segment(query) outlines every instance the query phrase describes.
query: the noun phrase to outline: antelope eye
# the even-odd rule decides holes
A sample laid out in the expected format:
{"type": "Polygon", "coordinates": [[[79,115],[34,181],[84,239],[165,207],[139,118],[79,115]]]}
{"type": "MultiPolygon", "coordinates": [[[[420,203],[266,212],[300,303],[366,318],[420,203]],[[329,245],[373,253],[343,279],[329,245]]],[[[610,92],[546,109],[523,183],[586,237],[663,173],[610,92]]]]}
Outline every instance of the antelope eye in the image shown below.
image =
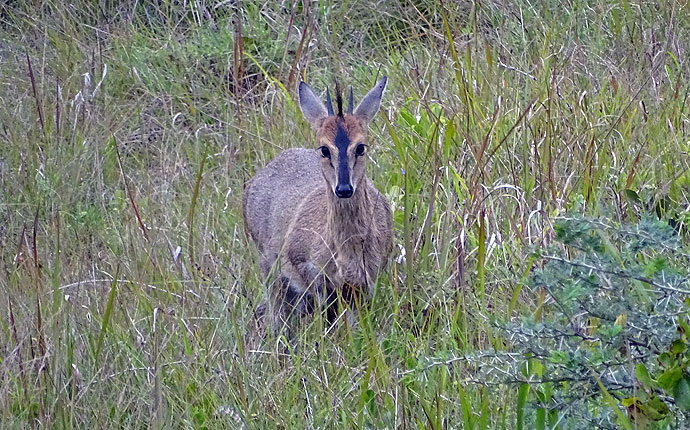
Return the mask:
{"type": "Polygon", "coordinates": [[[320,147],[321,152],[322,156],[322,157],[326,158],[330,158],[330,153],[329,149],[325,146],[324,146],[320,147]]]}
{"type": "Polygon", "coordinates": [[[363,144],[358,144],[355,150],[355,154],[358,156],[363,156],[365,152],[365,145],[363,144]]]}

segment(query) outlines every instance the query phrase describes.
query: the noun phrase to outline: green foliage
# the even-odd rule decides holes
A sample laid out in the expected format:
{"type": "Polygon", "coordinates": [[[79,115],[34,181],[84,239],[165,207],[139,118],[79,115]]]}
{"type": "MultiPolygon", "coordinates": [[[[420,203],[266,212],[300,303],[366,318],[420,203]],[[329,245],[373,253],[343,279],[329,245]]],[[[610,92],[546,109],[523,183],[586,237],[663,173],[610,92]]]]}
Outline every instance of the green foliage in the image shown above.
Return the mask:
{"type": "Polygon", "coordinates": [[[555,244],[538,252],[543,267],[533,272],[530,282],[532,288],[545,289],[552,300],[545,311],[548,317],[541,320],[524,319],[520,325],[506,326],[516,350],[539,359],[539,369],[531,383],[550,380],[538,386],[552,391],[552,399],[545,407],[552,408],[559,404],[570,405],[558,416],[567,425],[602,427],[619,424],[631,429],[630,419],[647,428],[666,428],[671,425],[690,426],[683,416],[688,410],[688,379],[690,375],[690,359],[686,329],[690,320],[690,258],[677,233],[663,221],[645,219],[636,224],[614,224],[607,221],[576,217],[558,217],[554,228],[559,245],[555,244]],[[594,412],[605,398],[613,410],[594,412]]]}

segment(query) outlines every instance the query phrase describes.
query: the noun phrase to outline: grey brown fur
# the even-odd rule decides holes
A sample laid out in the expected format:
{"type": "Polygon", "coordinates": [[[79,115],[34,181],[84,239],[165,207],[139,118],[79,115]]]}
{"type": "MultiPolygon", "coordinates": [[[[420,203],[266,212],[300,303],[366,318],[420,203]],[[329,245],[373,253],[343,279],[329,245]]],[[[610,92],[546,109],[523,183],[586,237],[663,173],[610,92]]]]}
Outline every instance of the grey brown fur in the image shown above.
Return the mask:
{"type": "Polygon", "coordinates": [[[262,272],[273,289],[264,310],[277,330],[287,322],[289,314],[303,314],[311,312],[314,304],[333,314],[333,298],[339,294],[353,310],[358,296],[371,296],[376,277],[386,262],[392,247],[392,220],[389,203],[365,175],[366,156],[356,155],[357,147],[365,141],[368,123],[378,110],[386,82],[385,77],[364,99],[351,115],[331,115],[306,84],[300,84],[300,105],[316,134],[318,144],[329,149],[329,157],[325,156],[322,149],[289,149],[282,152],[248,182],[242,199],[246,230],[258,247],[262,272]],[[355,189],[350,198],[338,198],[335,191],[341,184],[337,161],[342,159],[348,164],[350,181],[346,184],[355,189]],[[334,144],[337,130],[345,131],[350,142],[345,152],[334,144]]]}

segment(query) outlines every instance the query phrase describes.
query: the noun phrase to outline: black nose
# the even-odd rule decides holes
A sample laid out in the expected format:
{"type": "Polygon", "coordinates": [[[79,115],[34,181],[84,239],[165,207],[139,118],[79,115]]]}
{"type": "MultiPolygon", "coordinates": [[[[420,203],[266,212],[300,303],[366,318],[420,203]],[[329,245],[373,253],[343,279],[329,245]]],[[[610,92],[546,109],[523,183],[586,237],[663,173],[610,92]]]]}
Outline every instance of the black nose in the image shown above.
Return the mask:
{"type": "Polygon", "coordinates": [[[335,189],[335,193],[337,197],[342,198],[349,198],[351,197],[353,193],[353,189],[352,185],[348,184],[338,184],[335,189]]]}

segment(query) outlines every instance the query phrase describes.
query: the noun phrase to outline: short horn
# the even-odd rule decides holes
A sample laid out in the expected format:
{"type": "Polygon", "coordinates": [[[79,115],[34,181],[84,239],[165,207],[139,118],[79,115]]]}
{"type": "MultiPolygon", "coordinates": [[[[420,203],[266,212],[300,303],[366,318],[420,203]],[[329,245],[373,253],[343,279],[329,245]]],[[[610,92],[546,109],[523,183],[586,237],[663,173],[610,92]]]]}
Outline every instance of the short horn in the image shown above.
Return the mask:
{"type": "Polygon", "coordinates": [[[328,87],[327,90],[327,107],[328,115],[333,117],[334,113],[331,98],[330,93],[328,87]]]}
{"type": "Polygon", "coordinates": [[[350,87],[350,91],[349,98],[347,114],[352,115],[353,113],[354,106],[353,103],[353,90],[351,85],[350,87]]]}

